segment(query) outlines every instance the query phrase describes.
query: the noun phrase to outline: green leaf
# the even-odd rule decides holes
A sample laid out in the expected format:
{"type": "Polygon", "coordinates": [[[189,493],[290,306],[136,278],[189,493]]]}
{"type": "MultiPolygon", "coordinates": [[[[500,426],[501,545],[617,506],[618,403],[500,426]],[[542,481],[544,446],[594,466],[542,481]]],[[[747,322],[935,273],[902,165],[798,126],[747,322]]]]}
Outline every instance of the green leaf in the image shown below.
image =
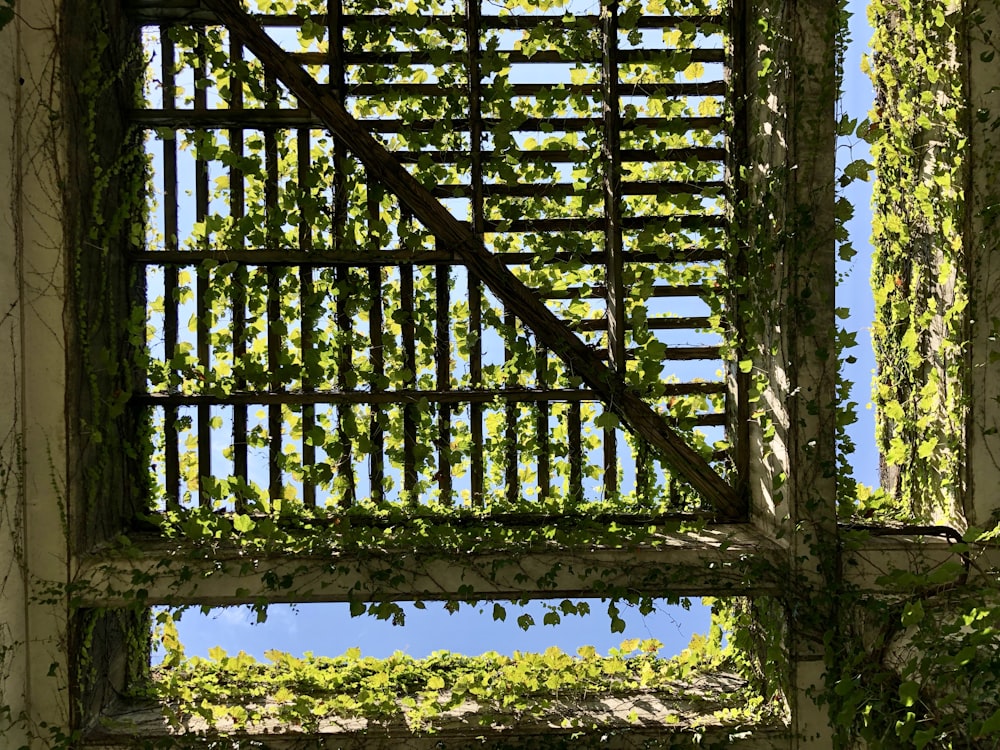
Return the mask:
{"type": "Polygon", "coordinates": [[[236,531],[242,533],[246,533],[252,531],[256,525],[252,518],[248,515],[242,514],[236,514],[233,518],[233,526],[236,531]]]}
{"type": "Polygon", "coordinates": [[[902,626],[909,627],[915,625],[922,621],[924,617],[924,610],[921,600],[917,600],[906,604],[901,620],[902,626]]]}
{"type": "Polygon", "coordinates": [[[915,704],[919,696],[919,686],[916,682],[910,681],[902,683],[899,688],[899,694],[904,706],[909,707],[915,704]]]}
{"type": "Polygon", "coordinates": [[[988,736],[1000,733],[1000,708],[985,721],[980,729],[979,734],[981,736],[988,736]]]}

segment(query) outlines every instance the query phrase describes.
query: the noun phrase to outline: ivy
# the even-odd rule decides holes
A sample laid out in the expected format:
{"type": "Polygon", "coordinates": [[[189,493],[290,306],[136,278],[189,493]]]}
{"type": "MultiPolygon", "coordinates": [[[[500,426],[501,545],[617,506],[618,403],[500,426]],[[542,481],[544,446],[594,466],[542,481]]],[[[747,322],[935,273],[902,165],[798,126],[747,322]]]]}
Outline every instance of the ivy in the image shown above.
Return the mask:
{"type": "Polygon", "coordinates": [[[207,659],[185,657],[170,618],[163,616],[159,633],[166,650],[164,666],[155,671],[149,695],[162,702],[170,722],[190,724],[192,717],[201,718],[206,734],[258,729],[275,720],[296,731],[316,730],[331,720],[366,719],[369,730],[375,725],[406,726],[411,731],[434,733],[449,714],[459,710],[464,720],[485,729],[511,726],[526,717],[554,719],[579,730],[595,729],[582,707],[589,696],[620,696],[640,702],[648,696],[678,704],[678,712],[665,716],[665,723],[693,727],[717,724],[736,726],[779,719],[770,706],[746,684],[736,683],[729,691],[708,693],[698,682],[727,666],[720,630],[716,629],[709,640],[696,635],[689,648],[670,660],[657,656],[661,642],[629,640],[603,657],[587,645],[572,656],[552,646],[543,653],[515,653],[511,658],[491,652],[476,657],[437,652],[422,660],[398,652],[387,659],[365,658],[357,648],[335,658],[305,656],[301,659],[279,651],[267,652],[268,663],[259,662],[242,652],[233,657],[216,647],[207,659]]]}

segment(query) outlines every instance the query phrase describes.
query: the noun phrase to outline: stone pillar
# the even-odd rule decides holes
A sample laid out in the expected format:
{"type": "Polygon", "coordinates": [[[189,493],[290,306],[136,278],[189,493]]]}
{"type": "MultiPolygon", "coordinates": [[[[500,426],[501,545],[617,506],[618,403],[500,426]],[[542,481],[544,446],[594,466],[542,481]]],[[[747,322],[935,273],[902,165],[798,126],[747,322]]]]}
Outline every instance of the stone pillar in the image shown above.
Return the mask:
{"type": "Polygon", "coordinates": [[[967,121],[969,133],[967,207],[965,239],[969,280],[969,348],[968,355],[969,411],[967,423],[967,470],[965,512],[969,525],[985,527],[996,523],[1000,504],[1000,389],[1000,230],[1000,184],[997,180],[997,166],[1000,161],[1000,104],[1000,9],[995,3],[979,2],[968,22],[966,65],[968,97],[967,121]]]}
{"type": "Polygon", "coordinates": [[[64,587],[67,577],[67,452],[65,403],[66,357],[64,317],[66,263],[62,220],[62,181],[65,175],[64,124],[61,120],[58,50],[59,10],[58,0],[35,0],[17,4],[17,15],[0,33],[0,192],[5,199],[0,207],[0,412],[0,560],[3,566],[0,595],[0,657],[3,712],[0,716],[0,734],[6,747],[51,748],[69,726],[69,662],[66,643],[68,610],[64,587]]]}
{"type": "Polygon", "coordinates": [[[743,237],[746,272],[735,277],[747,312],[742,316],[756,402],[751,401],[750,462],[751,521],[786,544],[791,575],[784,603],[784,645],[790,668],[785,688],[793,712],[793,747],[828,748],[834,743],[827,713],[814,699],[823,688],[825,632],[836,619],[830,589],[839,585],[836,563],[836,375],[834,275],[835,135],[837,3],[829,0],[756,1],[745,10],[747,35],[744,77],[737,90],[745,104],[748,127],[742,159],[747,196],[737,215],[737,234],[743,237]]]}

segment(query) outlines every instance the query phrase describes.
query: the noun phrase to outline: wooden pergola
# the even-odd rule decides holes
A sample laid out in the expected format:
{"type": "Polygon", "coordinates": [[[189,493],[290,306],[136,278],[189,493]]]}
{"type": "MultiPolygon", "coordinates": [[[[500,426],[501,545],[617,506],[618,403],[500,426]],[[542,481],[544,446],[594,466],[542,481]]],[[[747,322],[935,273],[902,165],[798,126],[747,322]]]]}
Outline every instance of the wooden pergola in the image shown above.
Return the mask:
{"type": "MultiPolygon", "coordinates": [[[[15,189],[20,309],[10,413],[25,460],[18,479],[23,535],[0,551],[22,562],[13,639],[25,645],[21,710],[33,722],[77,732],[82,747],[125,748],[142,741],[191,740],[120,697],[143,669],[121,645],[149,641],[148,605],[219,607],[259,603],[600,597],[609,590],[653,597],[742,596],[778,614],[789,725],[705,730],[705,740],[746,748],[833,748],[830,716],[816,700],[831,659],[823,633],[841,617],[834,594],[847,588],[881,597],[886,570],[926,571],[958,562],[963,584],[981,574],[934,527],[845,545],[837,521],[835,286],[836,2],[673,3],[669,12],[639,1],[508,13],[484,3],[311,3],[305,13],[243,8],[234,0],[37,0],[18,22],[17,107],[9,118],[24,155],[15,189]],[[502,550],[251,550],[229,539],[164,538],[149,519],[188,513],[279,518],[286,505],[329,520],[369,507],[417,510],[467,506],[463,523],[524,528],[588,518],[593,526],[655,528],[640,545],[620,545],[598,532],[585,544],[518,550],[515,566],[502,550]],[[146,217],[122,217],[99,197],[146,189],[146,217]],[[121,73],[97,93],[84,85],[94,66],[121,73]],[[58,77],[63,118],[41,96],[58,77]],[[119,158],[139,145],[141,166],[119,158]],[[135,450],[150,435],[153,455],[135,450]]],[[[470,730],[456,722],[435,738],[344,732],[305,736],[274,728],[218,739],[288,747],[463,746],[470,730]]],[[[604,717],[621,747],[690,744],[695,732],[650,722],[634,726],[596,699],[579,713],[604,717]]],[[[495,748],[567,738],[535,720],[506,735],[477,727],[476,741],[495,748]]],[[[603,747],[596,729],[583,740],[603,747]]]]}

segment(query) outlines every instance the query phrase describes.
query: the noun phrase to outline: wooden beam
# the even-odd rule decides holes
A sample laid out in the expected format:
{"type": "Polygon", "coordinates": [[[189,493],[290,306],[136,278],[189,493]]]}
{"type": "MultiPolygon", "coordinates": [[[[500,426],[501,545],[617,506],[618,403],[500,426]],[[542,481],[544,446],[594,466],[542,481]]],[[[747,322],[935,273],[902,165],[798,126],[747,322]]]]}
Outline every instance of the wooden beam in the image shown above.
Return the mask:
{"type": "Polygon", "coordinates": [[[636,433],[656,448],[673,469],[711,504],[721,518],[735,519],[744,517],[746,505],[742,497],[647,404],[598,358],[597,354],[562,323],[500,260],[492,255],[466,224],[459,221],[339,104],[334,97],[288,56],[234,0],[206,0],[206,4],[218,17],[299,100],[317,114],[328,128],[344,141],[368,171],[369,176],[389,189],[442,243],[453,248],[457,256],[477,278],[482,280],[509,309],[516,309],[521,320],[532,329],[539,341],[566,362],[568,368],[601,396],[604,403],[636,433]]]}
{"type": "Polygon", "coordinates": [[[171,741],[181,748],[194,737],[205,744],[216,738],[224,745],[248,743],[277,750],[293,750],[307,746],[319,750],[372,750],[394,747],[428,750],[470,747],[499,750],[528,750],[536,747],[613,750],[643,748],[735,747],[740,750],[777,750],[790,747],[787,727],[774,723],[759,725],[729,724],[717,718],[738,707],[729,695],[745,682],[735,674],[717,673],[694,678],[685,688],[684,698],[649,690],[606,695],[568,696],[539,699],[537,713],[521,709],[516,712],[468,700],[428,721],[434,731],[412,729],[406,720],[407,709],[400,705],[396,712],[375,718],[318,716],[314,730],[292,727],[276,718],[259,720],[246,729],[234,730],[230,719],[222,719],[211,729],[204,717],[182,716],[179,725],[172,725],[160,706],[145,704],[118,706],[110,710],[81,743],[91,750],[123,750],[137,746],[139,740],[171,741]]]}
{"type": "Polygon", "coordinates": [[[258,553],[234,547],[197,546],[160,539],[136,540],[134,548],[93,553],[76,560],[77,595],[83,606],[128,606],[140,598],[147,604],[227,606],[253,603],[265,599],[270,602],[341,602],[356,599],[428,600],[499,599],[599,597],[616,587],[651,596],[677,596],[778,594],[786,583],[779,563],[785,554],[779,545],[745,526],[722,525],[687,533],[659,533],[648,544],[627,548],[575,548],[556,545],[529,552],[486,551],[450,555],[425,551],[385,550],[381,552],[319,552],[311,554],[258,553]]]}

